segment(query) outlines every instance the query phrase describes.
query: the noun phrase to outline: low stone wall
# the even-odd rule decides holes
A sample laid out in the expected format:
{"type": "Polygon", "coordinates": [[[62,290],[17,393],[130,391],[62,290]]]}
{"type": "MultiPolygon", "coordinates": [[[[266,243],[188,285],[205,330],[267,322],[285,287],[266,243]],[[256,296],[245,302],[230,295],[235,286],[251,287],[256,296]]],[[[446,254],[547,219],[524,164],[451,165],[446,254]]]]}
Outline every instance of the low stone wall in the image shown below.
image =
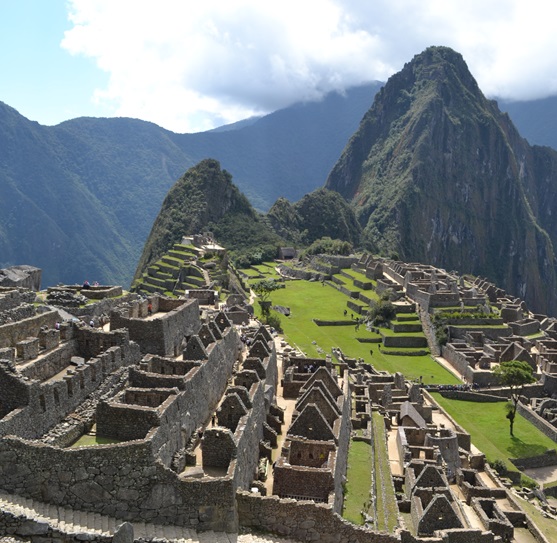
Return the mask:
{"type": "Polygon", "coordinates": [[[348,522],[334,512],[328,504],[316,504],[312,502],[297,502],[292,499],[281,499],[275,496],[263,497],[243,491],[238,491],[236,497],[240,526],[257,530],[262,530],[303,541],[319,541],[323,543],[399,543],[399,538],[392,534],[372,531],[348,522]]]}
{"type": "Polygon", "coordinates": [[[386,347],[397,347],[401,348],[405,347],[412,348],[422,348],[427,347],[427,341],[425,337],[399,336],[383,336],[383,345],[386,347]]]}
{"type": "Polygon", "coordinates": [[[354,326],[356,323],[352,320],[347,320],[329,321],[317,319],[313,319],[313,322],[318,326],[354,326]]]}
{"type": "Polygon", "coordinates": [[[520,470],[552,466],[557,466],[557,450],[553,449],[549,449],[543,454],[530,457],[516,458],[509,458],[510,461],[520,470]]]}
{"type": "Polygon", "coordinates": [[[288,266],[284,264],[280,264],[278,267],[279,272],[283,275],[287,277],[304,280],[308,280],[318,275],[307,270],[299,269],[288,266]]]}
{"type": "Polygon", "coordinates": [[[97,287],[93,286],[88,289],[79,289],[80,293],[84,296],[89,299],[98,300],[120,296],[122,295],[123,291],[122,286],[103,286],[97,287]]]}
{"type": "Polygon", "coordinates": [[[507,398],[499,396],[489,394],[485,394],[478,392],[469,391],[451,390],[440,390],[439,393],[444,397],[451,399],[455,399],[467,401],[471,401],[481,403],[485,403],[506,402],[507,398]]]}
{"type": "Polygon", "coordinates": [[[134,293],[127,293],[122,296],[116,297],[108,297],[97,300],[96,298],[93,304],[92,302],[81,307],[73,308],[67,308],[66,310],[77,317],[87,320],[87,321],[92,318],[110,314],[112,309],[125,303],[132,303],[138,299],[138,295],[134,293]]]}
{"type": "Polygon", "coordinates": [[[474,332],[482,332],[487,338],[492,339],[498,339],[502,337],[508,337],[513,333],[511,328],[494,328],[486,326],[484,327],[464,327],[448,326],[449,336],[452,339],[464,339],[467,333],[471,331],[474,332]]]}
{"type": "Polygon", "coordinates": [[[517,407],[517,412],[525,418],[552,440],[557,443],[557,428],[553,426],[547,421],[541,417],[530,408],[520,402],[517,407]]]}

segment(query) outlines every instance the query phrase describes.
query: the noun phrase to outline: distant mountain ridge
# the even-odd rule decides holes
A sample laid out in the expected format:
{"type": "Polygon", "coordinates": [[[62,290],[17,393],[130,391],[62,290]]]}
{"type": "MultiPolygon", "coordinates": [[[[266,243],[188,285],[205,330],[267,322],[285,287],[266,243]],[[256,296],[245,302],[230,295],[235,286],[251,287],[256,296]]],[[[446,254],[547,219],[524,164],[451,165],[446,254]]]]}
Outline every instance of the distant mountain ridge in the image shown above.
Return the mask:
{"type": "MultiPolygon", "coordinates": [[[[212,131],[196,134],[176,134],[148,122],[122,118],[109,119],[79,118],[51,127],[42,126],[21,116],[17,111],[0,102],[0,267],[28,263],[43,269],[43,285],[80,282],[85,279],[129,285],[146,239],[168,191],[184,172],[208,157],[216,159],[233,175],[234,181],[257,209],[265,212],[281,196],[293,203],[322,186],[349,139],[370,107],[381,82],[348,89],[345,94],[332,93],[317,103],[298,104],[257,119],[249,119],[212,131]]],[[[537,102],[503,103],[531,142],[551,145],[557,132],[557,117],[545,114],[544,104],[554,112],[557,98],[537,102]]],[[[544,160],[541,156],[535,164],[543,170],[544,160]]],[[[549,214],[548,203],[543,201],[544,213],[549,214]]]]}
{"type": "Polygon", "coordinates": [[[369,249],[385,253],[395,251],[404,261],[418,261],[477,275],[483,275],[523,299],[539,312],[557,313],[557,262],[555,256],[557,237],[557,223],[551,216],[557,192],[557,152],[547,147],[532,147],[519,134],[507,114],[501,113],[496,103],[484,97],[461,55],[446,47],[431,47],[413,59],[382,88],[327,179],[326,188],[337,191],[353,204],[363,229],[362,241],[369,249]]]}
{"type": "Polygon", "coordinates": [[[294,201],[322,185],[327,174],[372,101],[374,93],[380,87],[379,83],[350,89],[344,96],[334,93],[317,103],[299,104],[227,130],[190,134],[176,134],[144,121],[121,118],[102,119],[79,118],[51,127],[42,126],[21,116],[16,110],[0,102],[0,268],[25,263],[43,268],[43,285],[81,282],[85,279],[129,285],[146,239],[168,190],[187,169],[209,157],[217,159],[233,174],[235,182],[257,208],[266,210],[280,195],[294,201]]]}

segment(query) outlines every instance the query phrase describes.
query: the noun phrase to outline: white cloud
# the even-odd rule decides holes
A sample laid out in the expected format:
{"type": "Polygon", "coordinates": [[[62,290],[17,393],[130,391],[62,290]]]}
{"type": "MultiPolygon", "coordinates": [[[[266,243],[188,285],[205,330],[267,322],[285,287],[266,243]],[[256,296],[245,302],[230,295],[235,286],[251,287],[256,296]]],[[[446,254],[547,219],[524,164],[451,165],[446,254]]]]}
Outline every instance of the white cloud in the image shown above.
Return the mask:
{"type": "Polygon", "coordinates": [[[110,107],[116,115],[142,118],[179,132],[204,130],[214,126],[283,107],[296,101],[317,99],[330,90],[341,90],[366,81],[384,80],[429,45],[447,45],[462,53],[484,93],[509,98],[535,98],[557,93],[557,34],[551,29],[557,9],[550,0],[469,0],[465,3],[442,0],[376,0],[369,2],[342,0],[284,0],[280,3],[257,0],[133,0],[69,0],[71,27],[61,45],[71,53],[91,57],[109,76],[108,87],[95,91],[95,99],[110,107]]]}

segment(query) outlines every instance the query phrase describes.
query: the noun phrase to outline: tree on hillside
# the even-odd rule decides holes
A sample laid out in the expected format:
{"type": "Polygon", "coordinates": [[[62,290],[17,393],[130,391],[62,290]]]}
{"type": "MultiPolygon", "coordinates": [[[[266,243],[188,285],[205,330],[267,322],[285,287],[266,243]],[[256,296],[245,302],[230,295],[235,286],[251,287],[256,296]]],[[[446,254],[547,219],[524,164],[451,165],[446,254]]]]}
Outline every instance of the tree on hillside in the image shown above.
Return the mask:
{"type": "Polygon", "coordinates": [[[494,373],[499,379],[501,385],[510,387],[510,401],[507,406],[507,413],[506,417],[509,419],[510,427],[510,435],[513,436],[513,427],[517,409],[518,402],[523,389],[524,385],[533,383],[537,380],[534,376],[532,367],[527,362],[515,360],[501,362],[495,369],[494,373]]]}

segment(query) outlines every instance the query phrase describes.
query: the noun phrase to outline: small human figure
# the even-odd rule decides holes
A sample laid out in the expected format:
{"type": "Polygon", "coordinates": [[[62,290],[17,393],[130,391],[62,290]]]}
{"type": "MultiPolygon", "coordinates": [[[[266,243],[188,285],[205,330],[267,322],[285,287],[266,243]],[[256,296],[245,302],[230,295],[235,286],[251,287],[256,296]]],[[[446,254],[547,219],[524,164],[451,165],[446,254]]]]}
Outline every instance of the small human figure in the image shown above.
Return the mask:
{"type": "Polygon", "coordinates": [[[347,310],[345,308],[344,312],[344,316],[348,315],[347,314],[347,310]]]}
{"type": "Polygon", "coordinates": [[[92,318],[89,323],[90,326],[93,327],[95,326],[95,324],[92,318]]]}
{"type": "Polygon", "coordinates": [[[373,349],[370,349],[370,355],[373,356],[373,349]]]}
{"type": "Polygon", "coordinates": [[[215,426],[216,419],[216,415],[214,413],[211,420],[212,424],[212,426],[215,426]]]}
{"type": "Polygon", "coordinates": [[[91,288],[90,284],[88,280],[85,280],[82,286],[83,289],[89,289],[91,288]]]}
{"type": "Polygon", "coordinates": [[[151,316],[152,314],[152,304],[150,301],[148,304],[147,310],[148,308],[148,315],[151,316]]]}
{"type": "Polygon", "coordinates": [[[55,323],[55,328],[56,330],[60,330],[60,323],[58,322],[55,323]]]}

